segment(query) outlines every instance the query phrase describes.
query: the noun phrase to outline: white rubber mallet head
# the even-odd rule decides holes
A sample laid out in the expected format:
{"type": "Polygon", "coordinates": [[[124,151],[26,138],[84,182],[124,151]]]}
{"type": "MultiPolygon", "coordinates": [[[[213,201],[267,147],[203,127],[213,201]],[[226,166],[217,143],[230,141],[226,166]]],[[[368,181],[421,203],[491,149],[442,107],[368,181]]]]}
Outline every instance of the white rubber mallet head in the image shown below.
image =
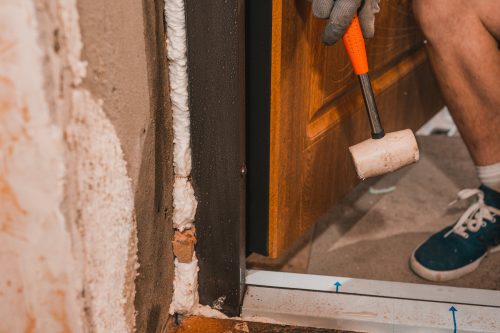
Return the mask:
{"type": "Polygon", "coordinates": [[[369,139],[350,147],[349,148],[356,171],[360,179],[363,179],[391,172],[410,164],[417,162],[419,159],[419,151],[416,139],[413,132],[409,129],[399,131],[385,134],[385,136],[379,139],[369,139]]]}
{"type": "Polygon", "coordinates": [[[381,123],[368,71],[368,63],[364,41],[358,17],[355,16],[346,31],[343,37],[344,44],[355,73],[358,77],[371,129],[372,138],[349,148],[358,176],[362,179],[383,174],[394,171],[402,167],[415,162],[419,161],[419,151],[415,136],[412,131],[408,129],[391,133],[385,134],[384,130],[381,123]]]}

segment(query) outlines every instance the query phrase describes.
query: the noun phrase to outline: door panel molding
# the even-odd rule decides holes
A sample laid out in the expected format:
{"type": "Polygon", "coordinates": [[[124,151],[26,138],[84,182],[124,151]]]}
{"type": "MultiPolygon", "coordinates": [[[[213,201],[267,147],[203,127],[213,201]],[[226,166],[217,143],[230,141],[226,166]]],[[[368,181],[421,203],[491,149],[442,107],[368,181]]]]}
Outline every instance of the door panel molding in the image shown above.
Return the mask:
{"type": "MultiPolygon", "coordinates": [[[[364,109],[363,98],[358,86],[354,89],[337,99],[333,98],[336,96],[329,96],[320,109],[325,111],[315,113],[307,127],[307,136],[309,141],[313,141],[325,131],[341,122],[344,116],[348,116],[350,112],[364,109]]],[[[387,71],[372,79],[372,87],[375,95],[380,95],[386,90],[397,83],[413,71],[418,70],[418,67],[425,63],[427,59],[425,50],[420,48],[410,56],[402,60],[396,65],[392,67],[387,71]]]]}

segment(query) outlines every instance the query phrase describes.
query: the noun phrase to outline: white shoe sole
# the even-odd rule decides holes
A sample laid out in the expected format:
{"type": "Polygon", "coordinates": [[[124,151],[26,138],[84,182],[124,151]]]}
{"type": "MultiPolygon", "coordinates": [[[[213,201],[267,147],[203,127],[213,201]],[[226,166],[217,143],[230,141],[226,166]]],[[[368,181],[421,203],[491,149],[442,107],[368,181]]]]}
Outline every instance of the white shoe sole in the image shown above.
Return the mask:
{"type": "Polygon", "coordinates": [[[482,260],[486,257],[488,253],[500,251],[500,246],[491,249],[487,252],[481,257],[475,261],[467,265],[460,268],[454,270],[442,271],[438,271],[427,268],[421,264],[416,260],[415,255],[416,249],[412,254],[410,258],[410,266],[413,271],[418,275],[423,278],[430,281],[437,282],[447,281],[460,278],[461,277],[472,272],[478,268],[482,260]]]}

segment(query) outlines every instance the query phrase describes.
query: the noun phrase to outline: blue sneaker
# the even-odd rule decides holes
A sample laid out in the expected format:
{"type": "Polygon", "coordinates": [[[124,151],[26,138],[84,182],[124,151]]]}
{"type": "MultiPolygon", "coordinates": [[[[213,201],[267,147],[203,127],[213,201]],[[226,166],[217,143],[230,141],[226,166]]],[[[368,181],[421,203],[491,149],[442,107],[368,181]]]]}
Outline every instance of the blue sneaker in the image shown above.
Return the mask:
{"type": "Polygon", "coordinates": [[[414,251],[410,259],[411,269],[418,275],[425,279],[433,281],[446,281],[461,277],[475,270],[486,255],[490,252],[500,249],[500,193],[482,185],[477,189],[466,189],[459,192],[457,201],[476,196],[477,200],[466,210],[455,225],[448,226],[428,239],[414,251]]]}

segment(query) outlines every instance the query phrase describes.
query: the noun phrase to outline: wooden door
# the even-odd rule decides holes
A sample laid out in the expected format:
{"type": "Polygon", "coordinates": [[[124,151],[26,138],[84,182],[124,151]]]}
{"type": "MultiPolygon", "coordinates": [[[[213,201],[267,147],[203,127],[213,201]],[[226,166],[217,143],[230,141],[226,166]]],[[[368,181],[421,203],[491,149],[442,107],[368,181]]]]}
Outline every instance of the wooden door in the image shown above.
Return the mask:
{"type": "MultiPolygon", "coordinates": [[[[262,190],[267,193],[267,232],[265,253],[276,258],[288,248],[358,183],[348,152],[348,146],[369,138],[370,132],[359,87],[342,44],[326,47],[320,41],[325,22],[313,17],[310,2],[303,0],[272,0],[270,57],[269,132],[268,188],[262,190]]],[[[381,2],[382,9],[377,18],[375,38],[366,41],[373,87],[386,132],[407,128],[417,129],[437,111],[442,107],[441,98],[426,57],[423,39],[413,18],[410,0],[389,0],[381,2]]],[[[258,224],[263,222],[250,218],[248,223],[258,224]]]]}

